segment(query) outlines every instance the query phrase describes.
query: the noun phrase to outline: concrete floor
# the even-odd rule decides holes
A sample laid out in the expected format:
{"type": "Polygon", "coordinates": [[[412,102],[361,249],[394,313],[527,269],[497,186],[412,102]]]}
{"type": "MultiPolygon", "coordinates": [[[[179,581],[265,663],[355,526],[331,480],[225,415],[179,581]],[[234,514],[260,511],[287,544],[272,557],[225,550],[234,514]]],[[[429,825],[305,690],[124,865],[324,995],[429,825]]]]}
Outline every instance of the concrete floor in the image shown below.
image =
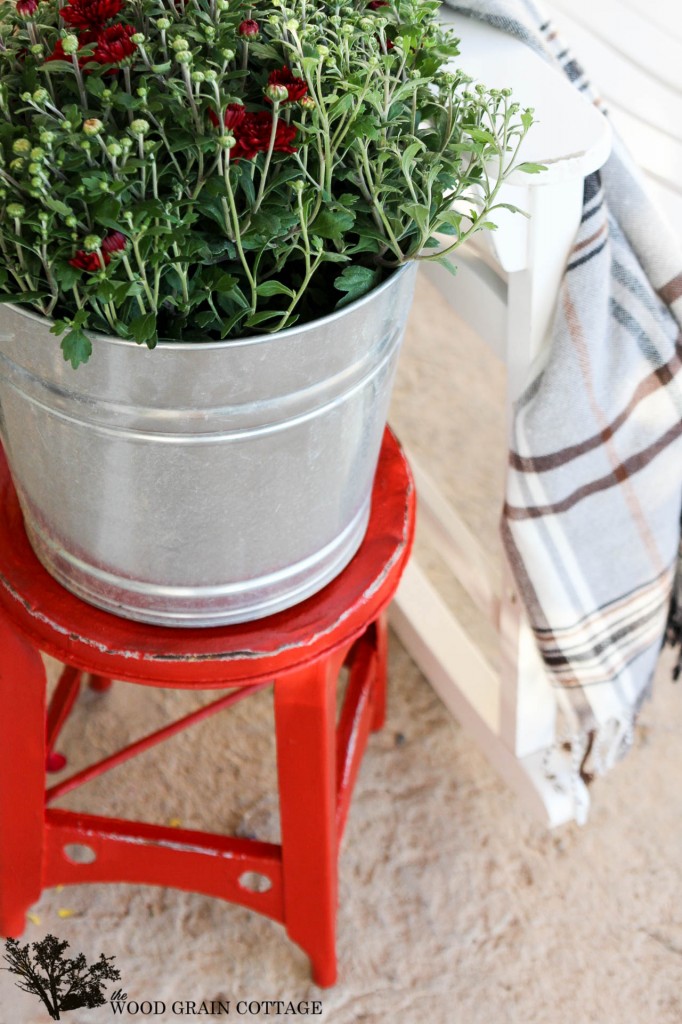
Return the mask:
{"type": "MultiPolygon", "coordinates": [[[[34,909],[25,937],[32,941],[51,931],[91,958],[103,951],[115,956],[129,1000],[230,1001],[230,1019],[296,1020],[303,1014],[238,1013],[238,1000],[322,1000],[322,1013],[308,1017],[333,1024],[641,1024],[678,1024],[682,1018],[682,831],[679,777],[682,770],[682,703],[679,688],[669,683],[669,655],[661,666],[654,701],[643,710],[632,753],[612,774],[595,784],[591,823],[550,832],[524,814],[394,638],[390,658],[390,703],[387,727],[370,741],[350,815],[341,862],[337,987],[323,992],[311,984],[306,957],[288,941],[281,926],[235,906],[177,891],[121,885],[81,886],[46,892],[34,909]]],[[[264,691],[63,799],[61,806],[276,840],[278,833],[271,695],[264,691]]],[[[480,357],[464,332],[452,357],[444,355],[438,337],[444,317],[427,285],[422,286],[414,312],[396,393],[393,421],[423,451],[431,453],[468,518],[494,534],[502,462],[480,439],[478,427],[493,442],[502,424],[501,376],[480,357]],[[472,420],[456,421],[459,396],[475,400],[477,431],[472,445],[472,420]]],[[[197,696],[118,684],[108,694],[85,693],[60,742],[73,770],[202,703],[197,696]]],[[[11,974],[0,973],[0,1024],[37,1024],[47,1019],[34,998],[15,989],[11,974]]],[[[65,1014],[69,1024],[93,1024],[113,1018],[109,1007],[65,1014]]],[[[149,1018],[165,1021],[185,1019],[169,1011],[149,1018]]]]}

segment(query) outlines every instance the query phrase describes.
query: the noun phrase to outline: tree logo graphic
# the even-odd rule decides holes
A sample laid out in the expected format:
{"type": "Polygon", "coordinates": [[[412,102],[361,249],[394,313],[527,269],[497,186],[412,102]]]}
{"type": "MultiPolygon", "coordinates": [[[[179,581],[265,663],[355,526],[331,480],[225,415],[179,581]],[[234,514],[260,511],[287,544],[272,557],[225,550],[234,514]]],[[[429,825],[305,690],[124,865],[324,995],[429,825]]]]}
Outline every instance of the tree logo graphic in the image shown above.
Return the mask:
{"type": "Polygon", "coordinates": [[[20,946],[17,939],[7,939],[5,943],[6,952],[3,958],[9,966],[1,968],[19,976],[20,980],[15,983],[22,991],[34,994],[42,1001],[53,1020],[60,1020],[62,1012],[84,1007],[93,1008],[105,1004],[104,988],[106,982],[120,980],[120,971],[112,965],[115,957],[101,954],[98,960],[89,965],[83,952],[71,959],[64,955],[70,944],[49,934],[40,941],[20,946]]]}

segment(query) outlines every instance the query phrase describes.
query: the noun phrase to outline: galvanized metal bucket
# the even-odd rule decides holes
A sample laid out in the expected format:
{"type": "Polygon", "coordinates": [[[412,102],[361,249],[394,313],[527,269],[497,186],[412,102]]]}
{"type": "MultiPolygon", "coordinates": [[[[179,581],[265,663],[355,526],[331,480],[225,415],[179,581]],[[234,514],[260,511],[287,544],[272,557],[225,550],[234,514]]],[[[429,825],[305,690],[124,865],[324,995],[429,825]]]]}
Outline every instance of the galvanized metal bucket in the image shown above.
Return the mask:
{"type": "Polygon", "coordinates": [[[279,333],[220,343],[192,344],[160,343],[153,352],[118,338],[94,335],[91,361],[74,372],[63,360],[47,321],[16,306],[0,307],[0,432],[22,507],[28,536],[40,561],[59,582],[91,604],[128,618],[161,625],[195,627],[248,621],[289,607],[318,591],[344,568],[360,545],[368,521],[370,494],[384,427],[396,361],[413,292],[415,268],[408,265],[364,298],[323,319],[279,333]]]}

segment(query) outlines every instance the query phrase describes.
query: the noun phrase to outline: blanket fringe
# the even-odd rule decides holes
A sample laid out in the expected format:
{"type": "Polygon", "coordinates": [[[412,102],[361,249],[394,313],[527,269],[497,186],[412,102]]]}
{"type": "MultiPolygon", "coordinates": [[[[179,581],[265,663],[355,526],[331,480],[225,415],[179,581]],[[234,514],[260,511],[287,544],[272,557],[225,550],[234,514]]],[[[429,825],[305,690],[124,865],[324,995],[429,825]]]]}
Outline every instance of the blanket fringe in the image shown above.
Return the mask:
{"type": "Polygon", "coordinates": [[[682,673],[682,549],[678,560],[677,569],[672,591],[667,622],[662,645],[664,647],[679,648],[677,659],[672,671],[672,680],[677,681],[682,673]]]}

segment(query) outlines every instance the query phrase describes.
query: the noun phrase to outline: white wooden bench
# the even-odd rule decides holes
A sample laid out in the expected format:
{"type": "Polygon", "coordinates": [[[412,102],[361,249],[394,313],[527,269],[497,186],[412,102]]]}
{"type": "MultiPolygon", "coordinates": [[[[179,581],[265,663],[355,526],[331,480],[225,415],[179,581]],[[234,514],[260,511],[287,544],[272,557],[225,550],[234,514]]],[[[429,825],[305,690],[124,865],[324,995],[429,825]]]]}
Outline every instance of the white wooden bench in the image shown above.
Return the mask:
{"type": "MultiPolygon", "coordinates": [[[[456,278],[433,263],[424,271],[455,310],[507,365],[507,408],[520,391],[534,361],[542,355],[563,269],[581,218],[583,177],[602,166],[610,153],[611,133],[605,118],[573,86],[522,43],[477,22],[444,12],[444,20],[453,22],[461,42],[461,66],[490,87],[511,86],[518,101],[535,108],[537,121],[525,144],[523,159],[546,164],[549,170],[538,176],[519,175],[506,186],[507,201],[531,213],[530,219],[502,211],[495,234],[484,233],[490,248],[459,250],[453,258],[459,269],[456,278]]],[[[419,532],[493,625],[500,645],[502,671],[493,668],[486,650],[443,597],[416,555],[410,562],[393,609],[392,624],[404,645],[458,721],[469,731],[508,784],[550,825],[586,816],[588,802],[585,786],[570,780],[569,764],[554,763],[555,779],[549,780],[544,759],[555,738],[557,692],[549,683],[508,570],[504,567],[499,588],[488,550],[444,496],[439,485],[410,452],[419,495],[419,532]]],[[[452,453],[451,473],[457,475],[457,456],[452,453]]]]}

